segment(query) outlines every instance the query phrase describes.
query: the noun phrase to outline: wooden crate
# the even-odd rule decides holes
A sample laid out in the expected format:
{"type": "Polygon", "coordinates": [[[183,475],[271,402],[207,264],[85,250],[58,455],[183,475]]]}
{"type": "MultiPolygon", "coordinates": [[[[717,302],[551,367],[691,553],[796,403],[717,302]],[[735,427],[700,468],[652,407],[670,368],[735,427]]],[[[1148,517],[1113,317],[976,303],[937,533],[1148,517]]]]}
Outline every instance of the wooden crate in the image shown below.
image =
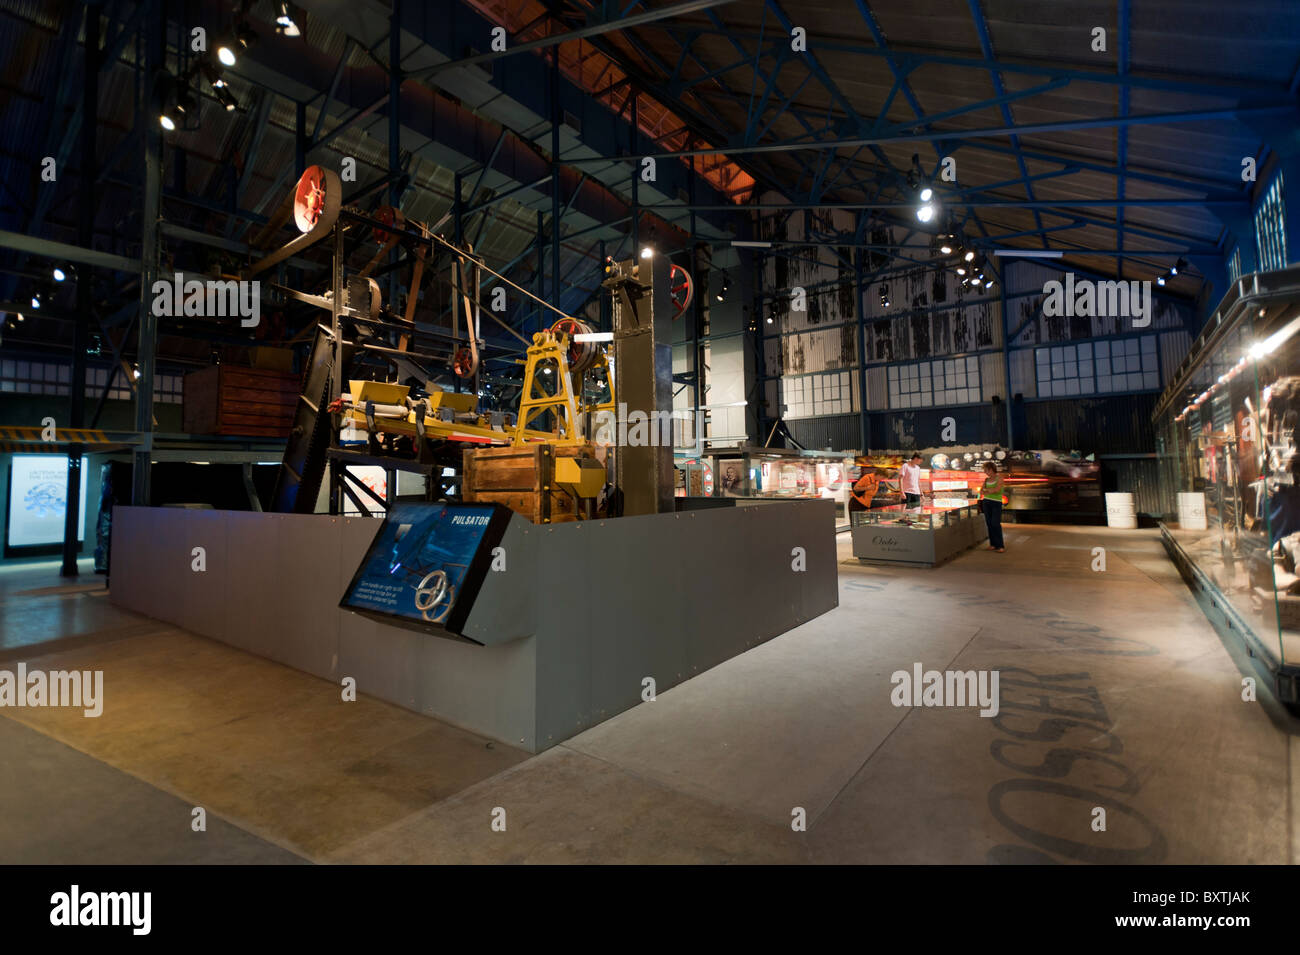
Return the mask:
{"type": "Polygon", "coordinates": [[[183,428],[186,433],[251,436],[285,438],[291,429],[299,390],[299,377],[290,373],[221,365],[217,365],[185,375],[183,409],[183,428]]]}
{"type": "Polygon", "coordinates": [[[592,447],[558,447],[547,444],[531,444],[521,447],[498,447],[467,449],[463,457],[463,497],[464,501],[500,503],[537,524],[566,522],[580,519],[576,501],[568,493],[553,484],[554,456],[591,456],[592,447]]]}

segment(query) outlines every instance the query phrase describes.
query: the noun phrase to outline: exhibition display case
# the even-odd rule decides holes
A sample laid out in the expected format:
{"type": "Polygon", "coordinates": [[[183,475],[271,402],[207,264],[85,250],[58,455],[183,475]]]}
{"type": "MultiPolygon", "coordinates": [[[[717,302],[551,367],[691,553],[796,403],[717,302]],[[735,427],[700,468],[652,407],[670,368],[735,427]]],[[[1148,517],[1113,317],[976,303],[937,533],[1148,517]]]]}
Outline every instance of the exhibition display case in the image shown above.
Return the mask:
{"type": "Polygon", "coordinates": [[[783,499],[800,498],[833,499],[842,505],[846,502],[852,482],[850,474],[853,463],[853,453],[796,451],[753,447],[713,450],[703,459],[710,462],[713,479],[713,495],[721,497],[750,497],[783,499]]]}
{"type": "Polygon", "coordinates": [[[1167,548],[1186,576],[1212,597],[1207,613],[1222,615],[1274,672],[1280,698],[1296,702],[1296,678],[1300,673],[1300,470],[1296,428],[1300,415],[1300,268],[1245,277],[1229,293],[1157,405],[1155,428],[1160,471],[1161,527],[1167,548]]]}
{"type": "Polygon", "coordinates": [[[954,500],[942,505],[926,505],[909,508],[897,505],[850,512],[850,522],[853,554],[860,560],[932,567],[987,539],[987,529],[977,501],[954,500]]]}

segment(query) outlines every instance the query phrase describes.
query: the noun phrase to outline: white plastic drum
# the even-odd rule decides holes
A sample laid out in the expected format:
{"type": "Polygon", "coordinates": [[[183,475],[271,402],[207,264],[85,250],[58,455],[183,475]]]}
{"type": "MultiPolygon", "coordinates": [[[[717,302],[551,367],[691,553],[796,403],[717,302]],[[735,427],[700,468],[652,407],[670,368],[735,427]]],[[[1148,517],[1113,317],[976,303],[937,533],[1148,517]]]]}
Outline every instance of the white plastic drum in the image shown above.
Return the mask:
{"type": "Polygon", "coordinates": [[[1200,492],[1181,492],[1177,494],[1178,522],[1181,529],[1186,530],[1204,530],[1208,529],[1205,505],[1205,495],[1200,492]]]}
{"type": "Polygon", "coordinates": [[[1106,509],[1108,526],[1115,528],[1136,528],[1137,524],[1134,499],[1132,493],[1117,493],[1111,492],[1105,494],[1106,509]]]}

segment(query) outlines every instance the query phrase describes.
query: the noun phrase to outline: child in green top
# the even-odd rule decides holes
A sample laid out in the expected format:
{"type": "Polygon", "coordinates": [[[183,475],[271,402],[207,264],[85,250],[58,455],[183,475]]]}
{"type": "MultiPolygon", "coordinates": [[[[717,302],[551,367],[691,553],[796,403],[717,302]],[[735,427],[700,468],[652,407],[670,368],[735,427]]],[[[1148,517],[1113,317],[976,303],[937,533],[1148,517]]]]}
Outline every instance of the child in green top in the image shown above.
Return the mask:
{"type": "Polygon", "coordinates": [[[980,506],[985,518],[989,537],[989,548],[999,553],[1005,552],[1001,520],[1005,492],[1004,479],[998,476],[996,465],[991,461],[985,463],[983,467],[986,477],[980,492],[980,506]]]}

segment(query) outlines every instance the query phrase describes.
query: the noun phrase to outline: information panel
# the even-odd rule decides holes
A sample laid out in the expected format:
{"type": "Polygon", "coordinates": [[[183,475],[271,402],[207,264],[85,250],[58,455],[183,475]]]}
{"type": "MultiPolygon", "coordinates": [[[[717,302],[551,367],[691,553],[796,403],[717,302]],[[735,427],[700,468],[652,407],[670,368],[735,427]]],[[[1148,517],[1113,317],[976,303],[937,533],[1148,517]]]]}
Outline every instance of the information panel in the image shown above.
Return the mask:
{"type": "MultiPolygon", "coordinates": [[[[12,459],[9,480],[7,547],[16,548],[56,544],[63,541],[68,477],[68,459],[66,455],[50,454],[15,454],[12,459]]],[[[88,463],[82,459],[79,514],[84,518],[78,522],[78,541],[85,541],[85,516],[88,463]]]]}
{"type": "Polygon", "coordinates": [[[493,560],[493,551],[500,543],[512,512],[501,505],[481,503],[435,503],[414,502],[395,504],[390,510],[340,602],[340,607],[398,625],[438,634],[446,631],[461,637],[470,611],[493,560]]]}

